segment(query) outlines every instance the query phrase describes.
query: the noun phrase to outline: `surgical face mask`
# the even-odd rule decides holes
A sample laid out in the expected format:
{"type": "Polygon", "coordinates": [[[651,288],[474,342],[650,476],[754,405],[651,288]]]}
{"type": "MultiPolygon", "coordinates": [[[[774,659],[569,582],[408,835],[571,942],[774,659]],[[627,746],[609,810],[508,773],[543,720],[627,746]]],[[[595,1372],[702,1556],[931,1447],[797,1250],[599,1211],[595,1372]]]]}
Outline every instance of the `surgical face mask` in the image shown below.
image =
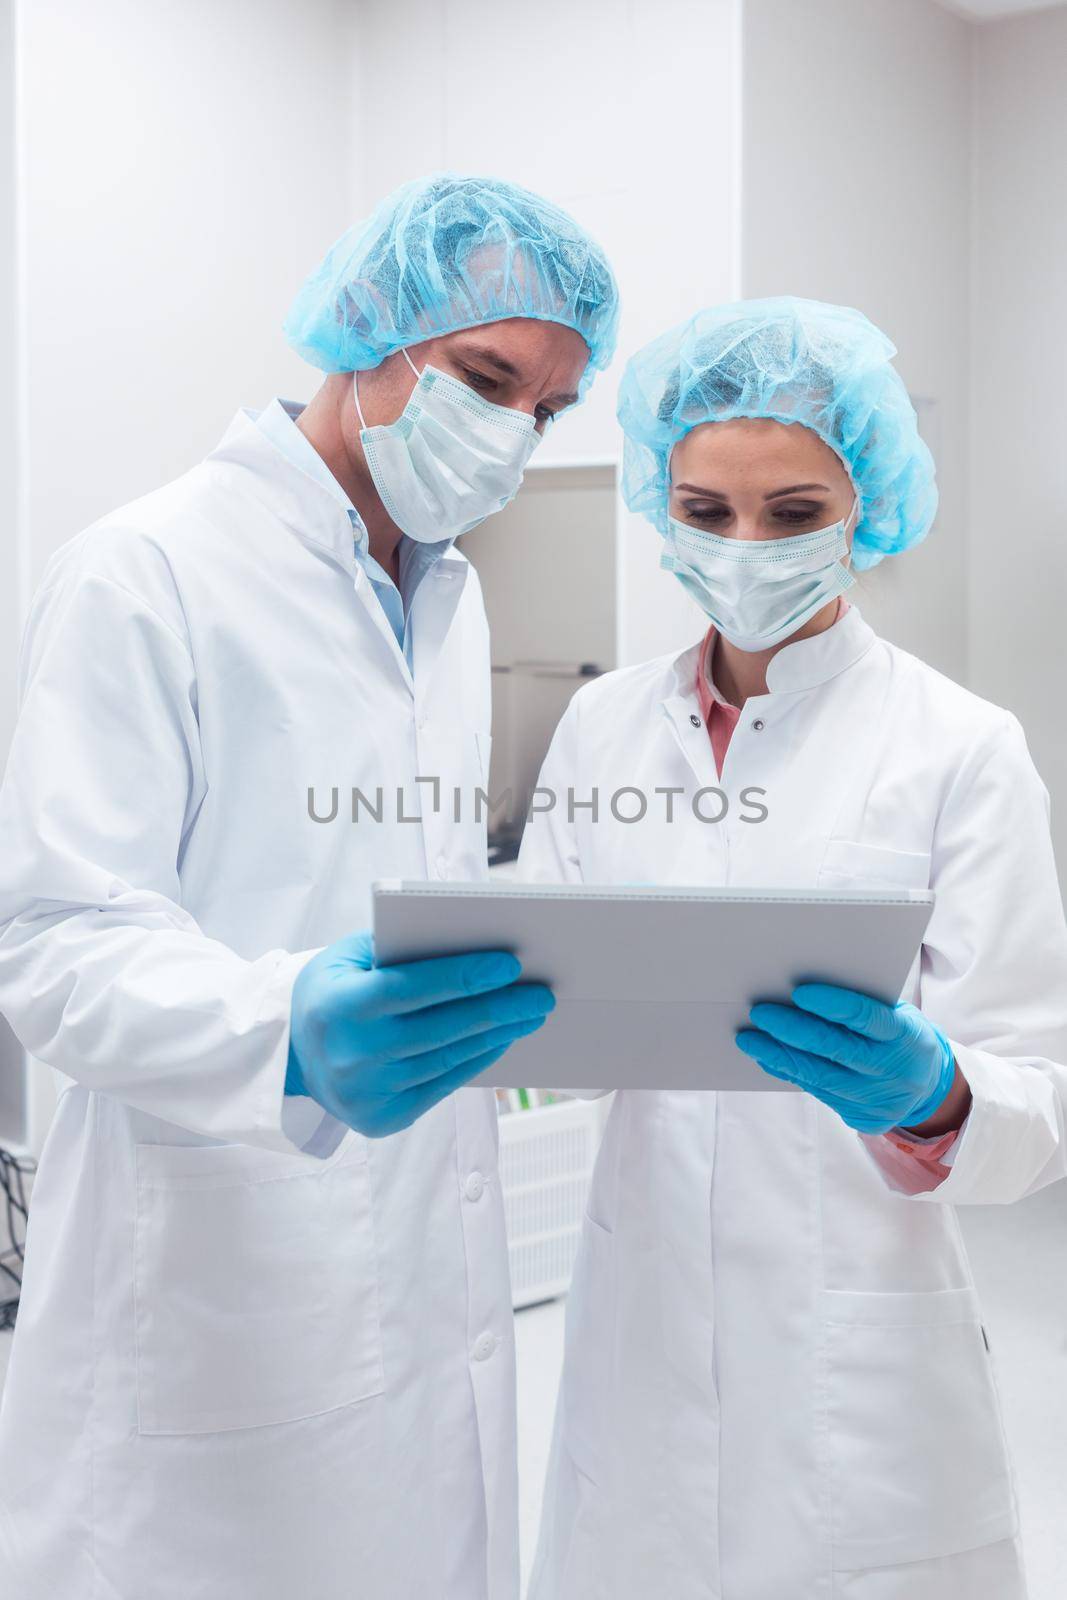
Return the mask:
{"type": "Polygon", "coordinates": [[[354,396],[361,427],[360,437],[369,470],[384,507],[395,524],[414,541],[435,542],[463,534],[506,505],[518,491],[528,461],[540,438],[531,415],[490,403],[465,384],[428,365],[419,374],[405,349],[403,353],[418,380],[401,416],[393,423],[367,428],[359,403],[357,374],[353,374],[354,396]]]}
{"type": "Polygon", "coordinates": [[[695,529],[671,517],[660,566],[672,571],[709,617],[717,630],[740,650],[753,652],[772,647],[791,636],[824,606],[853,586],[856,580],[845,564],[848,558],[847,530],[859,505],[855,500],[847,518],[814,533],[763,541],[733,539],[695,529]]]}

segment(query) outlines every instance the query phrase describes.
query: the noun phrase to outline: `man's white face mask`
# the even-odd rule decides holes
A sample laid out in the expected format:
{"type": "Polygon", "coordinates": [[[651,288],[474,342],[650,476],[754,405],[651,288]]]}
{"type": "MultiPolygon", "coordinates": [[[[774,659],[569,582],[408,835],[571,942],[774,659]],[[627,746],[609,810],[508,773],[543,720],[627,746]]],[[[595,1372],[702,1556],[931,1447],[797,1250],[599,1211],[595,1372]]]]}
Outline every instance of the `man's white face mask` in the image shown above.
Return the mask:
{"type": "Polygon", "coordinates": [[[353,374],[354,396],[361,427],[360,437],[371,476],[383,504],[394,523],[414,541],[433,543],[465,533],[510,502],[522,483],[525,467],[540,438],[533,418],[528,413],[491,404],[466,384],[428,365],[419,374],[406,350],[402,351],[418,380],[400,417],[394,423],[367,428],[358,396],[358,373],[353,374]]]}

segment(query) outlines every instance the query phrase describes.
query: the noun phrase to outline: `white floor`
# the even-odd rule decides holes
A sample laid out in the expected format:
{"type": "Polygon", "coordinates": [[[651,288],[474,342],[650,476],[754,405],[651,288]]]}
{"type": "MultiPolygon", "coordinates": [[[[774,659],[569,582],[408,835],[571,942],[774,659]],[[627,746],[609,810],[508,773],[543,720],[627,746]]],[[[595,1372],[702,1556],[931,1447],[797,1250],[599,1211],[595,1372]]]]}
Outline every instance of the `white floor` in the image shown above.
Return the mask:
{"type": "MultiPolygon", "coordinates": [[[[1017,1471],[1033,1600],[1062,1600],[1067,1570],[1067,1226],[1067,1183],[1062,1183],[1011,1209],[977,1208],[961,1213],[995,1358],[1017,1471]]],[[[516,1320],[519,1381],[520,1509],[524,1575],[528,1572],[536,1538],[540,1493],[548,1453],[554,1398],[562,1350],[563,1304],[558,1302],[520,1312],[516,1320]]],[[[6,1367],[9,1337],[0,1334],[0,1380],[6,1367]]]]}

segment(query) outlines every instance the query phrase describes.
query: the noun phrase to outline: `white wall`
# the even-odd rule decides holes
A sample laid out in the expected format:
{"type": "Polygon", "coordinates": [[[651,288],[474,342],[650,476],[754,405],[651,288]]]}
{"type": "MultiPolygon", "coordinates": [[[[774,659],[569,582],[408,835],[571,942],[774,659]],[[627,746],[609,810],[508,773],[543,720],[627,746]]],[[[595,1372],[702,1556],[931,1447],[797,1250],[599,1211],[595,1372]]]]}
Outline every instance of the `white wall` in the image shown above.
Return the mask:
{"type": "MultiPolygon", "coordinates": [[[[13,6],[10,0],[0,0],[0,767],[1,771],[15,716],[15,676],[19,628],[18,507],[19,490],[16,338],[15,175],[15,71],[13,6]]],[[[21,1048],[0,1017],[0,1143],[21,1139],[24,1125],[25,1103],[21,1048]]]]}
{"type": "Polygon", "coordinates": [[[490,624],[493,666],[510,666],[517,662],[595,663],[604,671],[615,666],[617,632],[613,575],[615,554],[615,472],[609,467],[546,467],[539,463],[528,469],[522,488],[508,507],[458,541],[478,571],[490,624]]]}
{"type": "MultiPolygon", "coordinates": [[[[623,298],[620,350],[624,355],[697,307],[732,292],[735,237],[736,6],[733,0],[672,0],[620,6],[616,0],[544,0],[534,10],[511,0],[363,0],[359,10],[359,66],[356,131],[362,159],[364,207],[401,180],[444,167],[503,176],[550,196],[573,213],[600,240],[617,270],[623,298]]],[[[620,524],[620,660],[640,659],[698,635],[702,619],[677,584],[657,570],[661,541],[642,519],[622,517],[620,524]]],[[[539,464],[615,460],[621,445],[613,414],[621,361],[595,385],[587,404],[551,432],[539,464]]]]}
{"type": "Polygon", "coordinates": [[[18,487],[16,325],[15,184],[15,72],[13,0],[0,0],[0,770],[8,744],[15,713],[15,670],[19,616],[19,584],[16,558],[18,539],[18,487]]]}
{"type": "Polygon", "coordinates": [[[1052,793],[1054,830],[1062,879],[1067,873],[1067,741],[1064,736],[1067,677],[1067,343],[1067,9],[1013,19],[978,30],[975,93],[975,171],[973,347],[974,412],[970,552],[970,680],[977,691],[1013,709],[1024,724],[1036,763],[1052,793]]]}
{"type": "Polygon", "coordinates": [[[316,378],[284,345],[279,326],[299,281],[349,220],[351,208],[351,5],[342,0],[191,0],[93,0],[20,0],[18,50],[22,80],[27,344],[28,348],[28,506],[34,582],[48,553],[96,516],[177,474],[212,446],[239,405],[260,405],[280,388],[307,396],[316,378]]]}
{"type": "MultiPolygon", "coordinates": [[[[286,348],[280,327],[293,292],[351,216],[356,151],[352,139],[352,4],[347,0],[154,0],[150,6],[130,0],[17,0],[14,62],[20,89],[15,131],[19,162],[17,207],[11,197],[11,4],[0,9],[0,648],[0,749],[5,750],[13,716],[19,597],[34,588],[49,553],[94,518],[176,475],[211,448],[239,405],[260,405],[277,392],[306,398],[319,378],[286,348]],[[10,353],[13,253],[9,230],[17,213],[24,297],[19,313],[26,358],[25,402],[13,427],[10,353]],[[12,510],[20,484],[24,491],[26,540],[19,549],[12,510]]],[[[52,1075],[37,1070],[22,1115],[24,1135],[37,1146],[51,1116],[52,1075]]],[[[8,1137],[18,1117],[11,1060],[0,1059],[9,1081],[2,1099],[8,1137]]]]}
{"type": "Polygon", "coordinates": [[[509,801],[490,817],[491,832],[521,830],[526,808],[557,723],[591,668],[606,672],[617,664],[616,547],[618,530],[616,472],[612,466],[542,466],[535,459],[520,490],[508,507],[458,541],[478,571],[490,625],[493,669],[492,748],[489,793],[498,797],[511,790],[509,801]]]}
{"type": "Polygon", "coordinates": [[[960,680],[966,675],[968,339],[971,27],[930,0],[745,0],[741,281],[746,297],[787,292],[856,306],[889,334],[899,348],[898,366],[913,395],[936,401],[934,428],[942,509],[925,546],[862,577],[857,599],[878,630],[960,680]]]}

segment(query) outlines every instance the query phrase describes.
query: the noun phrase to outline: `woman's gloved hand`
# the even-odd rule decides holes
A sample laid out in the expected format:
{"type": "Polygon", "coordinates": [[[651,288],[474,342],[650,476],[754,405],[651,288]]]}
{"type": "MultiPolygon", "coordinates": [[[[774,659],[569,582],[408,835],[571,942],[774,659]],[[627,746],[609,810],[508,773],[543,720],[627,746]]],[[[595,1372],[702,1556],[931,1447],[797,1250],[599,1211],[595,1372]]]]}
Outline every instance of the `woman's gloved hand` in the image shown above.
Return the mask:
{"type": "Polygon", "coordinates": [[[372,935],[366,932],[348,936],[315,955],[299,973],[293,988],[289,1060],[285,1089],[287,1095],[307,1095],[348,1126],[371,1138],[389,1135],[411,1124],[436,1103],[496,1062],[512,1042],[539,1029],[555,1003],[551,990],[540,984],[516,985],[522,967],[516,957],[504,952],[473,953],[374,968],[372,935]]]}
{"type": "Polygon", "coordinates": [[[749,1009],[753,1027],[736,1034],[737,1045],[771,1075],[791,1081],[820,1099],[858,1132],[878,1134],[897,1127],[917,1127],[937,1112],[954,1084],[956,1066],[948,1039],[914,1006],[904,1003],[891,1006],[854,991],[820,983],[807,983],[793,990],[792,1004],[758,1003],[749,1009]]]}

